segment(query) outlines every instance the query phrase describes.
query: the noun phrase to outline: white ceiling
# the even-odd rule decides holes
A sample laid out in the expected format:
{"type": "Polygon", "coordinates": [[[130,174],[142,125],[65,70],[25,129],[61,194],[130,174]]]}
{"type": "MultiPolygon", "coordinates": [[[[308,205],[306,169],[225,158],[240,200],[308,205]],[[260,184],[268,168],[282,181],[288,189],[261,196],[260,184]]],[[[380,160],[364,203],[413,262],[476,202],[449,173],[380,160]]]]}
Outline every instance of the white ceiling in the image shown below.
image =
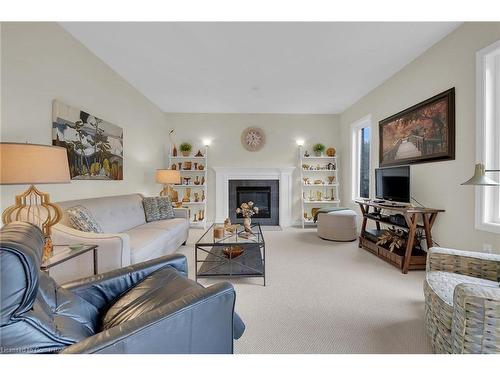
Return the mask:
{"type": "Polygon", "coordinates": [[[185,23],[150,23],[75,22],[60,24],[70,33],[165,112],[234,113],[340,113],[457,27],[460,23],[448,22],[431,23],[425,22],[387,23],[336,22],[326,23],[185,23]]]}

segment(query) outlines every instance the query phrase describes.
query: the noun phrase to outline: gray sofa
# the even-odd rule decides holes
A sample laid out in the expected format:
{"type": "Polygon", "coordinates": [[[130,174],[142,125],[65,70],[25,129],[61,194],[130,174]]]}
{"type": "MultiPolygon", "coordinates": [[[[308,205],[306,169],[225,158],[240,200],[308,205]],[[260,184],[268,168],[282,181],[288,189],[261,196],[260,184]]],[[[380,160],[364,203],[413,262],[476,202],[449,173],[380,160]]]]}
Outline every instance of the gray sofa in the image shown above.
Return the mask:
{"type": "MultiPolygon", "coordinates": [[[[73,228],[64,214],[61,222],[52,228],[52,238],[55,245],[63,245],[81,243],[98,245],[98,264],[100,273],[109,271],[173,253],[187,240],[189,232],[189,223],[187,209],[174,209],[175,218],[171,219],[151,222],[146,222],[141,193],[125,195],[66,201],[57,203],[63,210],[78,205],[86,207],[102,228],[105,233],[97,233],[83,232],[73,228]]],[[[63,282],[90,275],[92,271],[92,262],[90,258],[83,256],[77,257],[50,270],[50,274],[59,282],[63,282]]]]}
{"type": "Polygon", "coordinates": [[[40,262],[44,241],[42,233],[38,227],[26,222],[14,222],[3,227],[0,232],[0,353],[113,353],[233,353],[233,340],[241,336],[245,328],[243,322],[234,312],[235,292],[231,284],[224,282],[206,288],[187,278],[186,258],[181,255],[169,255],[63,285],[58,284],[44,272],[40,271],[40,262]]]}

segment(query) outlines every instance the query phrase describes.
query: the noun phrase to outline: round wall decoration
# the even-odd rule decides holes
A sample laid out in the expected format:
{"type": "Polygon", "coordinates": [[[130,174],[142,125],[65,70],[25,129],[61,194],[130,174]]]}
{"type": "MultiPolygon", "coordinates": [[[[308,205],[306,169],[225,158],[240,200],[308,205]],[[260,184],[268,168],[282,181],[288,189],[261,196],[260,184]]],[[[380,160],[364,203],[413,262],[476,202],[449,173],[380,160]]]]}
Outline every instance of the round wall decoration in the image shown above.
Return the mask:
{"type": "Polygon", "coordinates": [[[265,142],[265,135],[263,130],[257,127],[248,127],[242,132],[241,139],[242,145],[249,151],[258,151],[264,146],[265,142]]]}

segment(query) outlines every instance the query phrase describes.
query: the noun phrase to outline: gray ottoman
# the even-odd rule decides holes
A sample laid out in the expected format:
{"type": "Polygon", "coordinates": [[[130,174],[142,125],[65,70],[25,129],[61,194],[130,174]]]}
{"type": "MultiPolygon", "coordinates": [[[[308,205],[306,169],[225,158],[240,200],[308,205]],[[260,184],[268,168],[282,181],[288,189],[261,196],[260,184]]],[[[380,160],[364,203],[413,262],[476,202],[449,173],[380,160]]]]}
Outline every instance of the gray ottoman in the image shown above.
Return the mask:
{"type": "Polygon", "coordinates": [[[318,213],[317,230],[318,236],[324,239],[336,241],[353,241],[357,239],[357,214],[352,210],[342,210],[326,213],[318,213]]]}

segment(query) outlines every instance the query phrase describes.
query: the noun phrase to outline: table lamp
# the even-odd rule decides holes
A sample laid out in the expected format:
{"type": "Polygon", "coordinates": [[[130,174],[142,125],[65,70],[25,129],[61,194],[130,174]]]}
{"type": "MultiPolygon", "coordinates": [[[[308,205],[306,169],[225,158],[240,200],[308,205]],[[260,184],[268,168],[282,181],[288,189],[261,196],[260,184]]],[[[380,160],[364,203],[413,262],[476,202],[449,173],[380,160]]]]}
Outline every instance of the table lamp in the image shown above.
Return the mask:
{"type": "Polygon", "coordinates": [[[23,143],[8,143],[0,142],[0,185],[20,185],[29,184],[30,186],[24,193],[15,196],[15,204],[5,209],[2,215],[2,220],[5,224],[15,221],[26,221],[37,225],[42,231],[46,240],[43,255],[44,260],[52,254],[51,227],[60,221],[62,214],[60,207],[50,202],[49,194],[39,191],[34,185],[39,184],[70,183],[70,177],[66,148],[61,147],[23,143]]]}
{"type": "Polygon", "coordinates": [[[164,188],[159,192],[160,196],[167,196],[171,198],[171,184],[179,184],[181,181],[180,172],[176,170],[166,169],[157,169],[156,172],[156,182],[163,184],[164,188]]]}
{"type": "Polygon", "coordinates": [[[492,170],[494,169],[489,170],[485,169],[484,164],[478,162],[475,166],[475,171],[473,176],[468,180],[462,183],[461,185],[465,185],[488,186],[500,186],[500,182],[496,182],[496,181],[486,176],[486,173],[491,172],[500,172],[500,170],[492,170]]]}

